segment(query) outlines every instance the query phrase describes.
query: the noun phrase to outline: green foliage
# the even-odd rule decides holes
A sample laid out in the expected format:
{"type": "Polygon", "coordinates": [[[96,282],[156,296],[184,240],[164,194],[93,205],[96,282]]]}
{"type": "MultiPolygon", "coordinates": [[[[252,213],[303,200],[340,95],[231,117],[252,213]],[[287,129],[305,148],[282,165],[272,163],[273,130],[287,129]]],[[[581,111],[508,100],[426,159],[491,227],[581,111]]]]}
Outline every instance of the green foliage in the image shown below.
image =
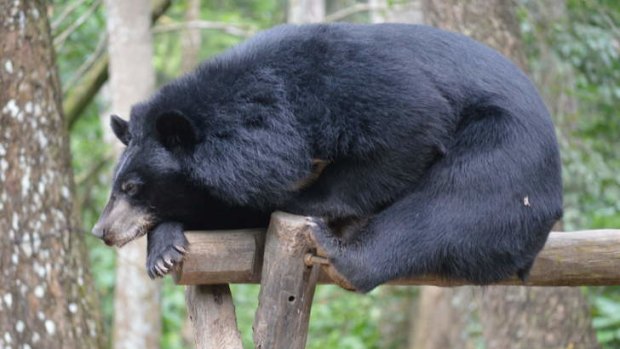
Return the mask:
{"type": "MultiPolygon", "coordinates": [[[[200,17],[202,21],[224,23],[241,28],[251,33],[281,23],[284,19],[284,11],[279,1],[274,0],[252,1],[228,1],[208,0],[203,2],[200,17]]],[[[185,32],[181,30],[163,32],[156,34],[154,43],[155,47],[154,63],[158,73],[158,83],[164,83],[179,75],[181,68],[181,62],[183,58],[181,52],[181,38],[185,32]]],[[[201,43],[199,55],[200,60],[206,59],[230,47],[243,41],[246,37],[231,35],[219,30],[201,30],[201,43]]],[[[172,6],[159,21],[159,25],[165,26],[174,23],[183,23],[186,7],[186,3],[182,1],[174,2],[172,6]]]]}
{"type": "MultiPolygon", "coordinates": [[[[569,229],[582,228],[620,228],[620,157],[620,118],[618,111],[620,104],[620,2],[600,0],[568,0],[564,16],[553,21],[539,15],[546,10],[538,2],[524,1],[528,10],[521,12],[523,32],[534,74],[549,68],[542,63],[550,56],[554,57],[554,68],[575,80],[566,84],[561,81],[545,80],[542,90],[552,90],[551,94],[564,95],[578,102],[575,110],[562,113],[556,112],[556,123],[559,127],[564,167],[565,191],[565,224],[569,229]]],[[[585,288],[592,307],[593,325],[603,348],[620,348],[620,287],[585,288]]]]}
{"type": "Polygon", "coordinates": [[[600,342],[607,346],[619,347],[620,343],[620,300],[602,296],[595,299],[595,318],[593,321],[593,326],[597,331],[597,335],[600,342]]]}
{"type": "Polygon", "coordinates": [[[335,286],[322,286],[317,289],[315,300],[313,304],[308,341],[308,348],[312,349],[329,348],[355,349],[370,348],[379,348],[380,338],[380,304],[383,299],[379,297],[379,290],[374,291],[367,295],[360,295],[345,291],[335,286]]]}
{"type": "MultiPolygon", "coordinates": [[[[394,304],[410,299],[415,289],[407,288],[390,293],[390,297],[385,297],[383,293],[378,289],[366,295],[361,295],[346,291],[338,287],[325,285],[317,287],[312,308],[307,346],[310,349],[334,348],[349,349],[363,349],[380,348],[385,349],[401,347],[405,339],[400,338],[399,346],[389,346],[383,345],[381,333],[381,322],[386,320],[386,315],[390,321],[406,321],[409,309],[396,309],[397,313],[384,314],[382,310],[388,308],[394,308],[394,304]]],[[[259,287],[255,285],[232,285],[231,287],[236,308],[239,327],[241,332],[244,348],[252,348],[252,325],[258,302],[259,287]]]]}
{"type": "Polygon", "coordinates": [[[614,156],[618,148],[612,146],[618,144],[620,137],[620,120],[617,113],[617,107],[620,103],[620,31],[617,27],[620,23],[620,6],[616,3],[608,6],[605,1],[569,1],[567,10],[570,25],[567,30],[557,31],[555,38],[555,46],[560,56],[571,63],[579,74],[576,75],[577,90],[580,98],[587,107],[583,112],[595,113],[595,118],[579,118],[579,135],[585,138],[592,139],[596,150],[605,155],[614,156]]]}
{"type": "Polygon", "coordinates": [[[161,348],[170,349],[181,349],[191,347],[184,336],[188,329],[183,327],[189,324],[186,323],[187,315],[183,287],[175,285],[171,278],[167,276],[164,280],[163,284],[161,313],[162,311],[162,336],[160,344],[161,348]]]}
{"type": "Polygon", "coordinates": [[[95,54],[97,46],[103,44],[105,29],[105,15],[103,9],[102,1],[98,0],[84,1],[81,5],[76,7],[76,1],[53,0],[50,9],[51,13],[52,33],[55,38],[55,45],[57,56],[57,65],[59,69],[62,85],[64,89],[69,88],[68,83],[77,78],[79,67],[95,54]],[[58,42],[60,36],[66,37],[66,39],[59,43],[58,42]],[[67,17],[64,12],[73,9],[73,11],[69,11],[67,17]],[[82,23],[76,27],[76,23],[82,23]]]}
{"type": "Polygon", "coordinates": [[[590,300],[593,310],[593,326],[596,331],[598,340],[604,349],[614,349],[620,347],[620,287],[616,286],[612,287],[586,288],[585,292],[590,300]]]}
{"type": "Polygon", "coordinates": [[[520,13],[522,31],[532,73],[547,100],[555,100],[557,105],[550,105],[558,128],[564,166],[565,198],[565,211],[564,222],[567,229],[590,228],[597,227],[598,223],[613,221],[620,214],[620,176],[617,170],[620,165],[618,154],[620,147],[620,120],[617,111],[620,100],[620,32],[618,28],[620,21],[620,7],[617,2],[599,1],[567,1],[565,9],[552,4],[526,0],[520,13]]]}
{"type": "Polygon", "coordinates": [[[255,311],[258,306],[259,285],[231,285],[231,290],[233,297],[236,310],[238,324],[242,339],[244,348],[253,348],[252,333],[252,327],[255,311]]]}

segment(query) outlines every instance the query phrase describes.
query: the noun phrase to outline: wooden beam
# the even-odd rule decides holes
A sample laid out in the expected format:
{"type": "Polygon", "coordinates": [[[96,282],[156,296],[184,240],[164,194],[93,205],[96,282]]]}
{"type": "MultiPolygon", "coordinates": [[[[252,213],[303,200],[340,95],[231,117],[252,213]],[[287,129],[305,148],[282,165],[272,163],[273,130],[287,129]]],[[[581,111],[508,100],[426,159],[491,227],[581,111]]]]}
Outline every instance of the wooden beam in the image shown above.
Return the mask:
{"type": "Polygon", "coordinates": [[[259,283],[262,265],[262,259],[265,236],[265,230],[234,230],[230,231],[185,232],[190,244],[189,251],[186,255],[182,264],[173,274],[175,283],[185,285],[243,283],[259,283]]]}
{"type": "MultiPolygon", "coordinates": [[[[534,286],[545,286],[620,285],[620,229],[609,229],[568,232],[552,232],[543,250],[536,259],[528,280],[525,285],[534,286]]],[[[177,284],[259,283],[261,275],[262,255],[264,240],[264,230],[239,230],[229,231],[188,232],[186,236],[190,242],[190,250],[182,264],[174,276],[177,284]]],[[[395,280],[389,284],[404,285],[421,285],[454,286],[468,284],[459,280],[446,280],[431,275],[417,278],[395,280]]],[[[273,217],[286,222],[290,234],[301,234],[305,229],[305,220],[295,216],[282,213],[274,213],[273,217]]],[[[506,285],[524,285],[516,277],[499,283],[506,285]]],[[[334,283],[323,271],[319,277],[319,283],[334,283]]]]}
{"type": "Polygon", "coordinates": [[[241,337],[237,325],[234,306],[229,286],[227,285],[193,285],[186,288],[186,298],[188,314],[193,325],[196,349],[243,349],[241,337]]]}

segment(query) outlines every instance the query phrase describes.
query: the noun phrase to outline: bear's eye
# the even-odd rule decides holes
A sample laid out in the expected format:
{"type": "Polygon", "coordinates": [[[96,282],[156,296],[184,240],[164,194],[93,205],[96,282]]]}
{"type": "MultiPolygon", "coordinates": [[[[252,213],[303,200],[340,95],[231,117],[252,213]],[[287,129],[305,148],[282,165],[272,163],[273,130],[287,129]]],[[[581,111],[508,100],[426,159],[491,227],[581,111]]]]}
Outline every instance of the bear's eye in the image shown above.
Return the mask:
{"type": "Polygon", "coordinates": [[[136,195],[138,193],[139,187],[139,183],[135,181],[125,181],[121,186],[121,191],[127,195],[132,196],[136,195]]]}

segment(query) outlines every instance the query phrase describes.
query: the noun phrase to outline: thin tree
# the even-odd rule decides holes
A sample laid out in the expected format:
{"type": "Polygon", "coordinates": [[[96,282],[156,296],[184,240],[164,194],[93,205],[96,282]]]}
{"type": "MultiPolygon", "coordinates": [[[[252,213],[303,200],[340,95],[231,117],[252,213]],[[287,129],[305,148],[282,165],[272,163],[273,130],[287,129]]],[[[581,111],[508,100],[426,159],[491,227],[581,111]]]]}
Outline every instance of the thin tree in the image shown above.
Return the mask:
{"type": "Polygon", "coordinates": [[[0,1],[0,164],[0,348],[104,348],[104,337],[100,323],[96,292],[92,287],[83,236],[72,214],[73,196],[73,179],[70,164],[68,135],[62,112],[60,88],[47,15],[47,3],[43,1],[0,1]]]}
{"type": "MultiPolygon", "coordinates": [[[[109,64],[109,87],[111,92],[112,110],[128,119],[131,106],[149,96],[155,85],[155,75],[152,63],[152,37],[150,29],[151,17],[151,2],[147,0],[106,0],[109,64]]],[[[149,279],[145,270],[146,252],[146,239],[142,238],[118,250],[116,280],[113,332],[114,348],[120,349],[129,348],[158,348],[161,334],[160,303],[160,283],[149,279]]],[[[116,150],[120,152],[120,142],[107,138],[114,145],[116,150]]],[[[105,129],[109,131],[107,115],[104,115],[106,125],[105,129]]]]}
{"type": "MultiPolygon", "coordinates": [[[[188,72],[194,69],[198,64],[201,42],[201,29],[197,28],[188,28],[183,34],[181,38],[181,49],[183,53],[181,66],[182,72],[188,72]]],[[[201,0],[187,0],[187,8],[185,14],[185,21],[189,23],[196,21],[200,19],[200,14],[201,0]]]]}

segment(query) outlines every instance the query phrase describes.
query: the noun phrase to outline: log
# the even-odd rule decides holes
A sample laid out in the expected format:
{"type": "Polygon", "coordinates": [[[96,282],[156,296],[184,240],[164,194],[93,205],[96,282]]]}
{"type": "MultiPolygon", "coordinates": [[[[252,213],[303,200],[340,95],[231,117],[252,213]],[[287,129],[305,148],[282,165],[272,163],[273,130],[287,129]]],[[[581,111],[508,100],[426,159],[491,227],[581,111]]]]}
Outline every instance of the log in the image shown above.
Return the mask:
{"type": "MultiPolygon", "coordinates": [[[[528,280],[524,283],[516,277],[497,283],[506,285],[551,286],[585,286],[620,285],[620,229],[607,229],[605,230],[589,230],[570,232],[552,232],[543,250],[537,257],[528,280]]],[[[250,230],[186,232],[190,245],[190,250],[185,259],[176,271],[174,277],[178,284],[259,283],[261,278],[262,248],[265,236],[264,230],[250,230]]],[[[420,285],[455,286],[469,284],[461,280],[448,280],[430,275],[408,279],[399,279],[389,283],[397,285],[420,285]]],[[[299,217],[282,213],[274,213],[273,217],[286,223],[289,235],[303,234],[305,227],[305,220],[299,217]]],[[[319,283],[335,283],[322,271],[319,276],[319,283]]]]}
{"type": "Polygon", "coordinates": [[[265,230],[232,230],[228,231],[185,232],[190,244],[189,250],[179,268],[172,275],[177,284],[186,285],[209,284],[250,283],[259,283],[261,274],[263,250],[265,235],[265,230]]]}
{"type": "Polygon", "coordinates": [[[277,213],[272,216],[266,236],[265,249],[258,308],[253,325],[253,336],[256,349],[274,348],[303,349],[306,343],[312,300],[320,269],[319,265],[307,266],[304,262],[304,257],[310,250],[310,242],[307,238],[308,227],[305,223],[304,217],[290,215],[283,213],[277,213]]]}
{"type": "Polygon", "coordinates": [[[196,349],[243,349],[241,337],[237,325],[234,306],[230,289],[228,285],[193,285],[186,288],[186,299],[188,314],[193,325],[196,349]]]}

